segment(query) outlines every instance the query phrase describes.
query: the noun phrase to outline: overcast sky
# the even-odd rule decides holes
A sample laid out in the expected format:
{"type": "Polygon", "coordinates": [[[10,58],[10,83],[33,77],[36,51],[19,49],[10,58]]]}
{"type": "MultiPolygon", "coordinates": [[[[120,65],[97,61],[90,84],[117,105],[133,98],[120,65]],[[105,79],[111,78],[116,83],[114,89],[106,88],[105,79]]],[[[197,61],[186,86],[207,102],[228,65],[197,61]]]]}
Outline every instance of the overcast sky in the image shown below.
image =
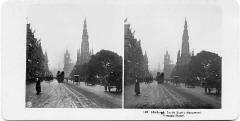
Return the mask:
{"type": "Polygon", "coordinates": [[[70,53],[70,56],[74,63],[76,61],[77,53],[77,49],[81,47],[82,35],[84,18],[86,17],[87,23],[87,28],[89,36],[89,41],[90,49],[93,48],[94,53],[98,52],[99,50],[104,49],[110,50],[122,55],[123,49],[123,43],[122,39],[123,31],[123,25],[120,23],[123,23],[121,11],[117,6],[110,4],[106,4],[97,3],[93,4],[40,4],[30,5],[27,10],[28,20],[36,30],[37,37],[42,39],[42,46],[44,51],[47,51],[49,60],[49,64],[50,68],[57,67],[63,67],[63,55],[67,48],[70,53]]]}
{"type": "Polygon", "coordinates": [[[125,11],[125,15],[128,19],[128,23],[130,23],[135,33],[136,38],[141,39],[143,51],[147,50],[146,51],[148,55],[150,69],[156,69],[160,63],[161,69],[163,68],[163,61],[166,50],[170,53],[171,60],[176,64],[177,53],[178,49],[181,49],[182,37],[183,32],[184,28],[184,22],[185,16],[188,22],[189,42],[191,52],[194,48],[195,54],[201,51],[201,50],[205,50],[217,53],[221,55],[221,10],[219,6],[212,4],[207,4],[207,2],[202,4],[197,4],[189,2],[187,4],[181,1],[177,2],[179,3],[173,4],[166,4],[162,2],[156,3],[132,4],[126,5],[125,11]]]}
{"type": "Polygon", "coordinates": [[[86,16],[90,48],[93,48],[94,52],[95,53],[102,49],[112,50],[120,55],[123,55],[123,30],[124,25],[123,20],[128,17],[128,23],[130,23],[133,30],[135,30],[135,34],[136,38],[141,39],[143,52],[146,50],[149,60],[150,70],[158,68],[159,63],[162,69],[163,67],[163,58],[167,49],[174,64],[176,62],[177,52],[181,47],[183,30],[184,28],[184,20],[186,16],[188,24],[190,51],[194,49],[195,54],[203,50],[205,50],[217,53],[221,55],[221,19],[222,15],[220,7],[212,1],[204,1],[200,4],[192,1],[183,1],[179,0],[171,3],[166,1],[162,1],[157,1],[141,2],[131,1],[127,4],[126,0],[123,4],[110,4],[102,2],[87,4],[36,4],[28,6],[27,12],[28,20],[36,30],[37,37],[42,39],[42,46],[44,51],[47,51],[49,59],[50,68],[59,66],[63,67],[63,57],[64,53],[68,48],[71,58],[75,63],[77,54],[77,49],[81,47],[83,24],[84,19],[86,16]]]}

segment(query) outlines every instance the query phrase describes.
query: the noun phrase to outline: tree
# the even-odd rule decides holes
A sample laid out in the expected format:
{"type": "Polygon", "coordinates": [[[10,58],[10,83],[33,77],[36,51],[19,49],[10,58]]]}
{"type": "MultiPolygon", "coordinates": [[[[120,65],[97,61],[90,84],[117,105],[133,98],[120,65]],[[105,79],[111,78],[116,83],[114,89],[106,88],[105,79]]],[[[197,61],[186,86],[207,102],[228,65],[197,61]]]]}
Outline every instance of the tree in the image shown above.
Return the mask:
{"type": "Polygon", "coordinates": [[[194,79],[200,81],[201,83],[205,83],[209,86],[221,89],[221,68],[222,58],[216,54],[211,52],[205,51],[203,51],[199,53],[196,56],[192,57],[192,59],[189,64],[190,69],[189,67],[191,73],[189,75],[191,79],[194,79]]]}
{"type": "Polygon", "coordinates": [[[87,81],[85,82],[91,83],[93,84],[98,83],[99,79],[104,77],[105,76],[111,74],[109,73],[113,73],[117,75],[116,77],[121,81],[122,84],[122,57],[115,53],[111,51],[106,50],[102,50],[93,55],[92,54],[90,61],[87,63],[80,65],[76,65],[71,73],[72,78],[75,74],[79,75],[81,79],[87,81]]]}
{"type": "Polygon", "coordinates": [[[186,81],[187,84],[193,83],[195,84],[206,83],[214,87],[221,88],[221,57],[214,53],[206,51],[202,51],[196,55],[191,57],[191,62],[190,60],[189,64],[181,65],[177,65],[172,73],[171,77],[177,76],[182,80],[186,81]]]}
{"type": "Polygon", "coordinates": [[[95,78],[98,77],[100,78],[110,74],[111,73],[115,73],[119,79],[122,75],[122,57],[117,54],[111,51],[105,50],[101,50],[101,51],[92,56],[88,64],[88,69],[87,73],[90,75],[88,76],[89,78],[91,77],[95,78]]]}

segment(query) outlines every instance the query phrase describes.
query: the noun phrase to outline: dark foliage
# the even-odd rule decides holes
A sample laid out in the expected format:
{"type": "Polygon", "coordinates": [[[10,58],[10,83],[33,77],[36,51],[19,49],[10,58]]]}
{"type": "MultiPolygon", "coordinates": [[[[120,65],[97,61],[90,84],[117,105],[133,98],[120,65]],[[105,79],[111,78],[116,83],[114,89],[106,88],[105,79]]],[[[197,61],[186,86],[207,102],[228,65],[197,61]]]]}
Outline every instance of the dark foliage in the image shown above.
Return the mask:
{"type": "Polygon", "coordinates": [[[221,70],[222,58],[216,54],[211,52],[205,51],[201,51],[201,52],[196,55],[197,56],[192,56],[191,59],[190,63],[185,65],[177,65],[172,73],[171,77],[178,76],[179,78],[179,80],[183,81],[189,84],[196,85],[202,84],[204,83],[206,85],[217,88],[221,88],[221,70]]]}
{"type": "Polygon", "coordinates": [[[89,62],[82,65],[76,65],[73,70],[71,74],[71,76],[76,75],[76,74],[80,76],[81,80],[82,81],[86,81],[93,84],[100,83],[101,80],[104,76],[109,75],[111,74],[109,73],[114,73],[115,76],[116,74],[116,78],[113,80],[117,80],[121,81],[120,83],[122,83],[122,81],[121,76],[122,78],[122,57],[115,53],[111,51],[106,50],[102,50],[100,51],[94,55],[93,54],[89,62]]]}

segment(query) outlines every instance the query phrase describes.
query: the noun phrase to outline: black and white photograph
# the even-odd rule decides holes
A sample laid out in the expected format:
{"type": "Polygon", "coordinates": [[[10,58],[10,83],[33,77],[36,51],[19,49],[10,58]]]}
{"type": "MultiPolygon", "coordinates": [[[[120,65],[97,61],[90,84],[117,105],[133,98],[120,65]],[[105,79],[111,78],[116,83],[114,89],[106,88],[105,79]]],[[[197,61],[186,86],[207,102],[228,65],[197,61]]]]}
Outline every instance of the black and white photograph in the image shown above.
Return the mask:
{"type": "Polygon", "coordinates": [[[240,0],[5,0],[5,2],[0,1],[1,7],[1,76],[1,115],[4,120],[236,120],[239,116],[240,99],[239,93],[240,53],[239,43],[240,33],[240,0]]]}
{"type": "Polygon", "coordinates": [[[125,108],[170,109],[217,109],[221,108],[221,84],[222,80],[221,71],[222,64],[221,45],[221,18],[221,9],[216,5],[208,5],[181,3],[166,4],[161,2],[157,4],[150,4],[128,5],[125,10],[124,39],[124,106],[125,108]]]}
{"type": "Polygon", "coordinates": [[[121,45],[122,41],[121,31],[118,22],[121,22],[120,14],[115,14],[119,12],[114,5],[98,4],[33,4],[28,6],[26,20],[26,107],[29,108],[122,108],[122,49],[123,49],[121,45]]]}

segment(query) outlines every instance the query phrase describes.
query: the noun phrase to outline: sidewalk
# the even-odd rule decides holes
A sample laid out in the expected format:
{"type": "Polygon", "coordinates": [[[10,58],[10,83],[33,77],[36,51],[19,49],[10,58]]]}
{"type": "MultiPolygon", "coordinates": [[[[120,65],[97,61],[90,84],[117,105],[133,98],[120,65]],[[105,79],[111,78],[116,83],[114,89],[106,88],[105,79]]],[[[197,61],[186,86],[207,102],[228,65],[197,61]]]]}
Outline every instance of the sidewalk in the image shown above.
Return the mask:
{"type": "Polygon", "coordinates": [[[98,85],[87,85],[89,86],[85,85],[85,83],[84,82],[80,82],[80,83],[78,86],[77,83],[74,83],[73,85],[72,81],[68,81],[68,84],[70,84],[82,89],[89,92],[94,94],[97,95],[102,98],[110,101],[116,103],[114,104],[122,105],[122,94],[117,94],[113,91],[115,91],[115,89],[112,89],[113,92],[105,92],[104,90],[104,86],[98,85]]]}
{"type": "Polygon", "coordinates": [[[203,88],[199,86],[195,86],[195,88],[189,88],[185,87],[185,86],[182,82],[179,87],[180,88],[181,88],[188,92],[200,95],[202,95],[213,98],[216,100],[222,101],[221,100],[221,96],[212,95],[206,94],[204,88],[203,88]]]}
{"type": "Polygon", "coordinates": [[[41,92],[38,96],[36,93],[35,87],[35,83],[27,85],[26,88],[26,107],[29,108],[75,108],[79,107],[74,98],[70,93],[65,87],[62,83],[59,83],[55,80],[54,80],[50,82],[45,81],[41,82],[41,92]]]}

